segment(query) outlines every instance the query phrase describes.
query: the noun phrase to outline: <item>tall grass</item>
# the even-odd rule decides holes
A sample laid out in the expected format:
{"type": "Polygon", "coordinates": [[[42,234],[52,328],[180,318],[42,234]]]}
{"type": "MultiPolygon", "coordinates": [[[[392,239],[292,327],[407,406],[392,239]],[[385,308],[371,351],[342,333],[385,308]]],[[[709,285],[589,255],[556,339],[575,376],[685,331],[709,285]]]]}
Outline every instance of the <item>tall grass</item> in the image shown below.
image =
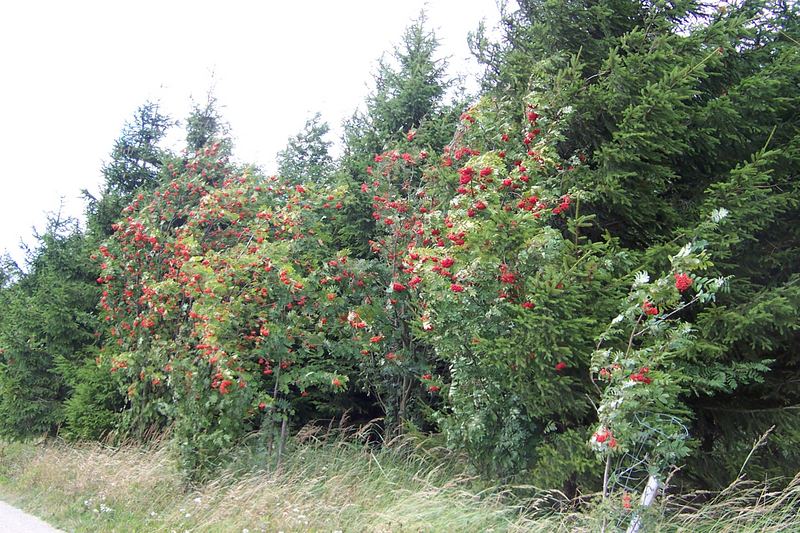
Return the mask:
{"type": "MultiPolygon", "coordinates": [[[[68,531],[190,531],[194,532],[321,531],[401,532],[406,531],[509,531],[516,532],[599,531],[605,521],[602,506],[582,513],[558,506],[552,494],[542,492],[538,497],[520,500],[508,490],[486,487],[469,475],[457,456],[404,440],[378,450],[349,439],[319,439],[306,432],[289,447],[278,469],[261,464],[258,456],[243,457],[213,480],[198,486],[187,486],[167,445],[110,447],[98,444],[70,445],[58,441],[39,444],[6,444],[0,447],[0,489],[6,499],[68,531]]],[[[646,519],[646,531],[769,531],[800,531],[800,479],[796,479],[781,491],[739,483],[701,506],[676,498],[667,498],[646,519]]]]}

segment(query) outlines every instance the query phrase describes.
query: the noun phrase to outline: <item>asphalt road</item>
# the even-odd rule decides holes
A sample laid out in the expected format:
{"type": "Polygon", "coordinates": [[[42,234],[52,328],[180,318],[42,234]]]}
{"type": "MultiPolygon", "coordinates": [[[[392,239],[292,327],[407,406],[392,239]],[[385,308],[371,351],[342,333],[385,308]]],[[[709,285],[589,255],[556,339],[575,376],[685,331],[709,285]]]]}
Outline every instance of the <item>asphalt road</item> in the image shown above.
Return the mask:
{"type": "Polygon", "coordinates": [[[5,533],[63,533],[62,531],[54,528],[45,522],[35,517],[5,503],[0,500],[0,532],[5,533]]]}

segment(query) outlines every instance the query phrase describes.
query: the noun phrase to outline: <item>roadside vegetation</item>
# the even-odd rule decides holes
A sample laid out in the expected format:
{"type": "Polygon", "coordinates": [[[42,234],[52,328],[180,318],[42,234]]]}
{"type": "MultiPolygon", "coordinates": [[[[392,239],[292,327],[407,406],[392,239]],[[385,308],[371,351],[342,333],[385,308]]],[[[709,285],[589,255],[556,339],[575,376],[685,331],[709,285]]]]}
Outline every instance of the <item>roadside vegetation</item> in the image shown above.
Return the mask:
{"type": "MultiPolygon", "coordinates": [[[[186,532],[362,531],[367,532],[457,531],[470,532],[581,532],[612,531],[622,524],[610,521],[607,506],[598,503],[598,495],[584,495],[581,503],[567,501],[563,494],[530,486],[493,487],[466,472],[463,459],[428,441],[401,440],[390,447],[377,448],[325,428],[307,428],[291,442],[279,470],[266,471],[259,458],[246,453],[214,479],[198,485],[187,485],[177,462],[165,444],[111,446],[95,443],[77,445],[54,441],[37,444],[4,444],[0,449],[0,496],[66,531],[87,532],[175,531],[186,532]]],[[[672,532],[787,532],[800,530],[800,478],[770,487],[758,482],[738,481],[720,492],[669,496],[645,516],[645,531],[672,532]]]]}
{"type": "Polygon", "coordinates": [[[581,1],[521,0],[503,5],[500,32],[478,28],[469,41],[482,66],[480,94],[464,95],[422,14],[402,35],[394,53],[378,62],[371,94],[344,124],[340,158],[333,158],[323,115],[314,114],[278,154],[276,175],[236,159],[231,135],[212,95],[185,120],[186,148],[178,153],[161,146],[174,124],[153,102],[142,106],[114,144],[100,196],[87,195],[86,225],[54,216],[24,265],[0,261],[0,436],[15,443],[4,446],[5,489],[24,505],[69,528],[196,530],[584,531],[775,531],[796,529],[800,434],[800,15],[796,2],[750,0],[732,2],[601,0],[581,1]],[[313,429],[313,421],[343,418],[371,429],[369,438],[313,429]]]}

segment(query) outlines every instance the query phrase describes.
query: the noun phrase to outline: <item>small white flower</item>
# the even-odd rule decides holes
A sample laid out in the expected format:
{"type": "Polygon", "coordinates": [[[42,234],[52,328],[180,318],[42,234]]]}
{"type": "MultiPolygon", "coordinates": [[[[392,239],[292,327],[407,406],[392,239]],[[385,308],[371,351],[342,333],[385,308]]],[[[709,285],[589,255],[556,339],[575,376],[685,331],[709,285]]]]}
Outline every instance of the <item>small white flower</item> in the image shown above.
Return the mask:
{"type": "Polygon", "coordinates": [[[650,277],[648,271],[640,271],[635,274],[634,282],[634,286],[644,285],[650,281],[650,277]]]}
{"type": "Polygon", "coordinates": [[[193,499],[194,503],[199,504],[200,504],[202,500],[201,499],[200,497],[197,497],[193,499]]]}

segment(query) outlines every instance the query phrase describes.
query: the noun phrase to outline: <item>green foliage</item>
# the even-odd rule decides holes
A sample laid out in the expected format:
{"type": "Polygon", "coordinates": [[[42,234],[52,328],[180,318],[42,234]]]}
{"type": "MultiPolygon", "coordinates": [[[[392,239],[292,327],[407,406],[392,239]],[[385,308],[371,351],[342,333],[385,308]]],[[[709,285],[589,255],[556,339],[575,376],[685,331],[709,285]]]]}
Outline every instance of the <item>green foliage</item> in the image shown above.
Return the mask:
{"type": "Polygon", "coordinates": [[[682,316],[694,324],[693,338],[682,355],[686,376],[680,401],[692,414],[691,434],[700,442],[691,462],[697,469],[684,468],[682,475],[692,483],[710,487],[735,474],[749,452],[748,444],[772,425],[777,424],[773,476],[797,471],[793,443],[797,397],[797,308],[794,302],[798,259],[798,135],[797,97],[798,67],[798,15],[796,5],[767,1],[743,2],[716,9],[697,2],[652,3],[610,0],[601,2],[522,2],[518,11],[505,10],[505,39],[495,44],[479,33],[473,39],[473,48],[487,66],[486,77],[489,93],[508,103],[505,109],[521,106],[532,89],[540,106],[562,114],[561,136],[556,149],[562,158],[585,161],[573,175],[569,185],[588,192],[580,209],[596,218],[581,234],[597,243],[614,236],[630,256],[641,258],[640,268],[663,272],[667,258],[677,252],[677,243],[706,237],[714,263],[707,276],[731,278],[730,286],[710,306],[682,311],[682,316]],[[709,234],[704,229],[712,214],[728,213],[727,231],[709,234]],[[740,404],[741,420],[729,407],[740,404]],[[764,413],[757,424],[750,412],[764,413]]]}
{"type": "Polygon", "coordinates": [[[334,168],[333,160],[329,152],[332,143],[324,139],[330,130],[328,124],[322,121],[320,113],[316,113],[313,117],[307,120],[302,131],[288,141],[287,147],[277,154],[278,170],[278,175],[291,184],[304,184],[315,183],[319,185],[328,183],[334,168]]]}
{"type": "Polygon", "coordinates": [[[111,234],[113,223],[136,192],[154,188],[158,182],[158,173],[166,153],[158,146],[172,122],[159,112],[157,104],[145,103],[125,126],[111,153],[111,161],[103,168],[104,180],[101,198],[97,199],[85,192],[88,201],[86,234],[80,231],[75,221],[51,218],[37,249],[30,255],[28,272],[23,273],[4,268],[5,288],[2,295],[7,301],[0,330],[4,361],[0,409],[5,413],[3,434],[16,438],[54,432],[66,422],[67,428],[64,434],[73,438],[98,438],[115,428],[116,411],[122,407],[122,399],[108,373],[98,371],[92,349],[102,328],[96,321],[95,308],[101,295],[96,282],[98,267],[89,260],[90,249],[100,240],[111,234]]]}
{"type": "MultiPolygon", "coordinates": [[[[105,354],[127,388],[132,407],[126,417],[174,424],[187,467],[201,473],[225,460],[227,450],[252,430],[272,449],[296,415],[331,404],[334,390],[365,393],[382,411],[387,437],[406,424],[440,426],[453,446],[467,451],[477,469],[494,477],[528,477],[571,493],[597,487],[602,468],[587,446],[563,447],[602,430],[620,453],[644,444],[657,471],[705,450],[706,404],[757,391],[782,364],[780,350],[795,336],[792,268],[773,260],[766,276],[762,237],[796,213],[796,135],[771,129],[767,121],[752,117],[746,138],[713,116],[748,116],[748,102],[736,100],[743,80],[775,95],[786,93],[796,75],[794,57],[778,39],[751,43],[753,12],[700,17],[691,2],[666,8],[627,2],[594,3],[576,26],[571,16],[580,6],[545,2],[523,6],[491,65],[505,80],[464,113],[448,144],[441,126],[453,118],[441,103],[446,87],[441,64],[432,59],[437,43],[419,21],[408,30],[394,67],[382,62],[366,112],[346,126],[346,150],[335,181],[329,182],[324,127],[316,119],[280,154],[283,177],[271,180],[230,164],[221,143],[207,145],[167,168],[171,182],[133,202],[110,247],[103,277],[111,296],[103,302],[120,349],[105,354]],[[668,276],[650,284],[636,273],[648,269],[691,280],[702,310],[686,305],[668,276]],[[629,327],[603,328],[620,310],[629,327]],[[733,286],[711,301],[720,279],[731,279],[733,286]],[[740,147],[729,153],[716,139],[725,134],[740,147]],[[689,441],[680,431],[686,423],[702,431],[689,441]],[[602,389],[595,380],[601,369],[612,377],[602,389]],[[677,438],[656,443],[654,430],[677,438]],[[519,51],[548,53],[540,62],[519,51]],[[729,232],[713,230],[726,215],[729,232]],[[585,32],[583,45],[576,45],[573,31],[585,32]],[[715,264],[700,249],[704,239],[715,264]],[[678,251],[680,240],[698,245],[678,251]]],[[[771,118],[794,127],[787,107],[777,103],[771,118]]],[[[791,258],[793,232],[778,245],[782,257],[791,258]]]]}
{"type": "Polygon", "coordinates": [[[87,201],[87,224],[89,231],[98,239],[104,238],[112,233],[111,226],[131,199],[134,193],[141,189],[148,190],[157,187],[159,170],[168,153],[159,146],[172,122],[169,118],[161,113],[157,103],[147,102],[138,108],[131,120],[126,123],[111,152],[111,161],[103,167],[104,180],[100,199],[95,198],[87,191],[82,192],[87,201]]]}
{"type": "Polygon", "coordinates": [[[18,280],[22,273],[19,267],[9,254],[4,254],[0,259],[0,291],[8,287],[18,280]]]}
{"type": "MultiPolygon", "coordinates": [[[[408,132],[420,128],[425,121],[435,121],[442,110],[442,104],[446,91],[453,83],[446,75],[447,62],[435,57],[440,45],[434,33],[426,28],[426,18],[423,14],[407,28],[395,53],[390,59],[382,58],[379,62],[377,71],[374,76],[375,85],[374,92],[367,98],[366,113],[357,113],[345,126],[346,159],[369,157],[384,150],[388,144],[402,140],[408,132]]],[[[362,167],[354,169],[359,173],[363,171],[362,167]]]]}
{"type": "Polygon", "coordinates": [[[158,104],[147,102],[137,110],[132,120],[126,124],[111,153],[111,162],[103,168],[106,190],[124,196],[130,195],[141,188],[153,188],[165,153],[158,147],[171,123],[169,118],[160,113],[158,104]]]}
{"type": "MultiPolygon", "coordinates": [[[[390,148],[414,141],[416,145],[426,145],[430,152],[442,149],[451,139],[463,102],[445,103],[446,91],[454,85],[454,80],[447,77],[445,60],[435,57],[440,46],[435,34],[426,28],[424,14],[407,28],[393,57],[389,59],[382,58],[374,75],[375,89],[367,99],[365,111],[357,111],[344,125],[343,145],[344,153],[339,163],[338,184],[353,193],[371,179],[363,174],[373,163],[374,156],[390,148]]],[[[334,235],[340,247],[348,249],[358,257],[367,258],[370,254],[367,242],[376,231],[368,199],[359,194],[347,194],[343,206],[343,216],[335,224],[334,235]]]]}
{"type": "Polygon", "coordinates": [[[187,152],[177,159],[157,148],[169,121],[145,105],[114,147],[102,200],[91,204],[89,238],[51,231],[26,275],[6,264],[0,272],[2,370],[0,374],[0,429],[9,436],[51,431],[67,418],[69,434],[83,439],[103,436],[115,421],[135,437],[172,427],[187,475],[200,480],[233,459],[232,450],[251,434],[257,450],[279,463],[291,427],[353,408],[358,416],[381,416],[386,442],[406,427],[443,431],[450,446],[465,452],[473,468],[496,479],[529,481],[573,495],[608,485],[603,463],[645,452],[649,474],[658,476],[685,460],[679,482],[711,489],[738,475],[753,440],[775,424],[770,442],[748,464],[758,476],[794,473],[798,463],[798,359],[800,159],[798,12],[790,3],[745,1],[715,10],[694,1],[669,2],[525,0],[515,12],[504,7],[504,35],[495,44],[479,31],[472,47],[486,66],[484,95],[470,107],[446,102],[452,83],[423,16],[408,28],[394,57],[379,62],[373,94],[345,126],[343,158],[334,164],[319,114],[278,155],[281,177],[265,177],[253,168],[231,163],[231,143],[212,97],[187,120],[187,152]],[[101,269],[103,328],[93,323],[93,268],[101,269]],[[86,262],[85,247],[103,237],[96,268],[86,262]],[[97,355],[89,347],[97,330],[104,344],[97,355]]]}
{"type": "MultiPolygon", "coordinates": [[[[588,243],[579,233],[590,221],[575,206],[584,193],[562,188],[572,171],[553,149],[553,140],[560,136],[557,119],[528,109],[524,122],[506,115],[503,104],[487,98],[464,114],[458,142],[423,168],[422,194],[409,194],[410,209],[395,199],[400,219],[392,226],[413,227],[420,238],[403,253],[404,273],[418,281],[415,289],[424,303],[418,311],[421,328],[417,333],[435,349],[435,375],[429,378],[436,387],[448,383],[447,408],[438,418],[452,445],[466,449],[477,467],[493,476],[510,476],[536,469],[542,450],[551,449],[562,433],[576,434],[592,417],[586,355],[592,348],[592,340],[620,289],[617,279],[625,261],[617,258],[613,243],[588,243]]],[[[561,450],[563,459],[588,455],[581,448],[561,450]]],[[[561,471],[557,482],[568,491],[573,474],[561,471]]]]}
{"type": "MultiPolygon", "coordinates": [[[[688,244],[670,259],[671,273],[651,281],[648,272],[637,272],[625,305],[606,331],[600,335],[592,360],[592,370],[604,391],[598,408],[599,426],[590,440],[596,451],[610,462],[613,455],[623,455],[632,465],[642,461],[648,473],[662,482],[669,471],[689,454],[686,426],[690,412],[680,400],[690,390],[700,390],[707,393],[725,385],[696,379],[699,369],[691,354],[695,339],[692,325],[674,317],[692,305],[712,302],[725,283],[723,278],[711,279],[696,275],[712,266],[702,242],[688,244]]],[[[768,369],[763,365],[750,365],[755,379],[768,369]]]]}
{"type": "Polygon", "coordinates": [[[282,422],[293,416],[296,406],[344,388],[356,355],[346,320],[352,293],[365,284],[358,272],[327,248],[322,216],[337,209],[299,184],[288,189],[275,178],[264,178],[251,169],[230,164],[216,141],[181,162],[169,163],[164,171],[173,178],[151,194],[140,195],[126,210],[127,217],[115,225],[115,236],[99,249],[105,260],[101,281],[107,289],[100,303],[111,326],[109,343],[103,355],[105,363],[120,379],[132,406],[124,416],[125,428],[139,435],[172,422],[188,473],[201,477],[223,461],[233,445],[254,429],[270,430],[272,422],[282,422]]]}
{"type": "Polygon", "coordinates": [[[0,371],[0,433],[7,438],[16,439],[55,433],[65,419],[63,402],[70,395],[72,371],[83,363],[86,348],[95,341],[94,332],[97,326],[92,312],[99,295],[96,283],[91,277],[85,240],[74,221],[50,217],[46,232],[39,237],[39,246],[29,258],[28,272],[17,274],[18,278],[0,292],[3,308],[0,324],[0,353],[2,360],[0,371]]]}
{"type": "Polygon", "coordinates": [[[119,418],[124,406],[123,396],[119,392],[117,383],[108,369],[91,357],[87,358],[71,378],[72,393],[64,405],[64,413],[66,424],[62,434],[70,439],[81,440],[100,440],[106,437],[119,426],[119,418]]]}
{"type": "Polygon", "coordinates": [[[201,150],[215,141],[220,142],[219,150],[229,156],[232,146],[229,137],[229,128],[219,111],[216,97],[209,93],[204,105],[195,103],[189,116],[186,121],[186,151],[191,152],[201,150]]]}

